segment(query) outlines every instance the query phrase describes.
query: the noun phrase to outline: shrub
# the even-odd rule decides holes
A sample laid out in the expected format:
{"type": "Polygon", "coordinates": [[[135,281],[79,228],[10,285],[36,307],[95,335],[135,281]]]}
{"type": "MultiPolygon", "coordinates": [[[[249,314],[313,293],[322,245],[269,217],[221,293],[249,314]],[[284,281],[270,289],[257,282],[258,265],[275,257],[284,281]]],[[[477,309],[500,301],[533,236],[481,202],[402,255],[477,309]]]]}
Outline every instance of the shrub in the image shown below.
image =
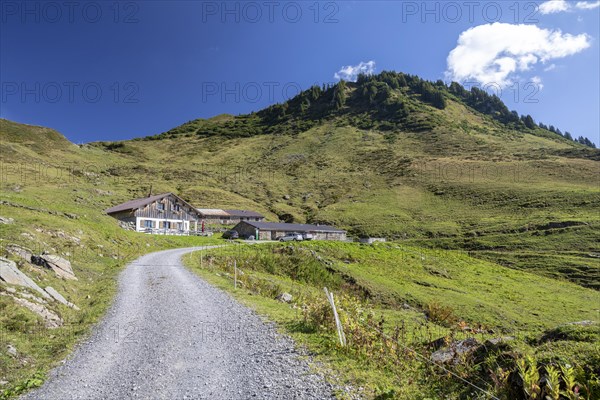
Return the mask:
{"type": "Polygon", "coordinates": [[[428,303],[425,307],[425,313],[428,318],[433,322],[438,323],[445,326],[451,326],[455,324],[458,320],[454,313],[452,307],[443,305],[435,301],[434,302],[428,303]]]}

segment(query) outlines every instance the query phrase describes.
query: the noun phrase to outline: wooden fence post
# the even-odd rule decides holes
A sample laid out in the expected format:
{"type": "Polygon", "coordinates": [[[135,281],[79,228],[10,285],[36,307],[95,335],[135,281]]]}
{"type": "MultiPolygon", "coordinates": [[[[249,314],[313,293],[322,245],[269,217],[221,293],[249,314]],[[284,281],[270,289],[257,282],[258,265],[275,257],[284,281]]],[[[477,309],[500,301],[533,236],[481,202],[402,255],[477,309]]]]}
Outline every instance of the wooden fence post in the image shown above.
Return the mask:
{"type": "Polygon", "coordinates": [[[340,343],[344,348],[346,345],[346,340],[345,335],[343,331],[343,327],[339,318],[335,304],[333,296],[333,293],[328,291],[328,290],[325,286],[324,289],[327,298],[331,306],[333,311],[336,324],[337,331],[340,342],[340,343]]]}

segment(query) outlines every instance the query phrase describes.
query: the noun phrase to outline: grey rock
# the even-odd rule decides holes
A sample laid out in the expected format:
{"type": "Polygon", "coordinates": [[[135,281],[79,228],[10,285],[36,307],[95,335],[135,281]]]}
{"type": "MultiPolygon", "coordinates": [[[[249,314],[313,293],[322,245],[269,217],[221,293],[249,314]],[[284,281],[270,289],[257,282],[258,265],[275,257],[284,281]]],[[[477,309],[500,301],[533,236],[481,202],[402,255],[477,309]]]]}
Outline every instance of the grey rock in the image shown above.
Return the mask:
{"type": "Polygon", "coordinates": [[[34,295],[28,293],[24,291],[23,291],[19,293],[19,296],[25,298],[33,300],[41,304],[48,304],[46,301],[34,295]]]}
{"type": "Polygon", "coordinates": [[[133,231],[137,230],[136,229],[135,223],[132,222],[118,221],[118,225],[123,229],[133,231]]]}
{"type": "Polygon", "coordinates": [[[280,294],[279,294],[276,299],[282,302],[289,303],[293,300],[293,296],[290,294],[285,292],[280,294]]]}
{"type": "Polygon", "coordinates": [[[20,246],[16,244],[10,244],[6,246],[6,248],[7,252],[11,254],[19,257],[27,261],[27,262],[31,262],[31,258],[33,254],[32,251],[24,247],[20,246]]]}
{"type": "Polygon", "coordinates": [[[436,363],[448,363],[452,362],[456,364],[460,362],[461,359],[474,352],[480,347],[480,343],[475,338],[470,338],[459,341],[452,342],[449,346],[436,351],[431,355],[430,359],[436,363]]]}
{"type": "Polygon", "coordinates": [[[587,326],[590,326],[596,324],[596,322],[591,320],[582,320],[584,321],[580,321],[568,323],[565,325],[587,326]]]}
{"type": "Polygon", "coordinates": [[[442,349],[432,353],[432,354],[430,358],[435,363],[443,364],[452,361],[454,357],[454,351],[451,349],[442,349]]]}
{"type": "Polygon", "coordinates": [[[52,329],[62,326],[63,322],[61,318],[57,314],[52,311],[48,310],[44,305],[39,304],[2,292],[0,292],[0,295],[5,296],[11,297],[17,304],[24,307],[28,309],[42,318],[46,327],[52,329]]]}
{"type": "Polygon", "coordinates": [[[9,284],[14,285],[27,287],[40,293],[43,297],[47,299],[51,299],[51,297],[42,289],[29,277],[17,268],[16,264],[11,260],[5,259],[7,258],[0,257],[0,279],[4,281],[9,284]]]}
{"type": "Polygon", "coordinates": [[[12,218],[11,218],[0,216],[0,224],[10,224],[14,223],[14,219],[12,218]]]}
{"type": "Polygon", "coordinates": [[[16,349],[12,344],[8,344],[7,347],[7,353],[12,356],[15,357],[17,357],[18,353],[16,349]]]}
{"type": "Polygon", "coordinates": [[[45,288],[45,291],[49,294],[56,300],[62,304],[66,305],[67,306],[76,310],[81,310],[76,305],[68,301],[58,292],[53,288],[49,286],[45,288]]]}
{"type": "Polygon", "coordinates": [[[32,255],[32,263],[51,269],[55,272],[55,274],[65,279],[70,280],[77,280],[77,279],[72,269],[71,263],[67,260],[57,255],[47,254],[43,254],[38,257],[32,255]]]}

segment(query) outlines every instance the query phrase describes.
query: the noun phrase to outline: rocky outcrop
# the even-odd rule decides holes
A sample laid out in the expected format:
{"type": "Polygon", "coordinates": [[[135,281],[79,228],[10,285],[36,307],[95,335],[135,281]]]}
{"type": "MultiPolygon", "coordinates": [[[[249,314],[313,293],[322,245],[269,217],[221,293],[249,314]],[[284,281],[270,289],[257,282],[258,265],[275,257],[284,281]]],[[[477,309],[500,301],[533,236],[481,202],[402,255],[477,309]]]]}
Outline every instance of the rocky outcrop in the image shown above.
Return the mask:
{"type": "Polygon", "coordinates": [[[58,276],[68,280],[77,280],[77,279],[72,269],[71,264],[68,260],[56,255],[47,254],[43,254],[39,256],[35,256],[35,255],[31,257],[31,262],[36,265],[51,269],[55,272],[58,276]]]}
{"type": "MultiPolygon", "coordinates": [[[[72,268],[71,263],[67,260],[59,256],[50,254],[42,254],[38,256],[36,255],[30,250],[24,247],[14,244],[10,244],[6,246],[6,251],[10,254],[17,256],[32,264],[53,270],[57,275],[65,279],[72,280],[77,280],[72,268]]],[[[75,238],[78,242],[80,238],[75,238]]],[[[74,239],[74,237],[69,238],[74,239]]]]}
{"type": "Polygon", "coordinates": [[[0,292],[0,295],[5,296],[11,297],[16,303],[28,309],[41,317],[44,321],[45,326],[50,329],[58,328],[63,325],[63,320],[55,313],[51,311],[44,306],[40,304],[34,303],[28,300],[24,299],[8,294],[4,292],[0,292]]]}
{"type": "Polygon", "coordinates": [[[14,255],[23,259],[28,262],[31,262],[31,257],[33,256],[33,252],[30,250],[24,247],[14,244],[10,244],[6,246],[6,251],[10,254],[14,255]]]}
{"type": "Polygon", "coordinates": [[[7,292],[13,294],[17,294],[17,292],[19,296],[24,298],[31,299],[41,304],[46,304],[48,303],[44,300],[40,298],[25,291],[22,291],[18,292],[15,288],[8,286],[7,286],[3,289],[7,292]]]}
{"type": "Polygon", "coordinates": [[[12,285],[23,286],[34,290],[47,299],[51,299],[51,296],[47,293],[41,288],[30,278],[25,274],[17,268],[16,264],[11,260],[5,259],[7,258],[0,257],[0,280],[12,285]]]}
{"type": "Polygon", "coordinates": [[[58,292],[53,288],[49,286],[45,288],[45,291],[49,294],[57,301],[67,306],[76,310],[79,310],[79,307],[78,307],[74,304],[68,301],[58,292]]]}
{"type": "Polygon", "coordinates": [[[438,364],[451,363],[458,364],[466,357],[473,353],[480,347],[480,343],[475,338],[469,338],[459,341],[453,342],[448,346],[436,351],[430,355],[431,361],[438,364]]]}
{"type": "Polygon", "coordinates": [[[0,216],[0,224],[10,224],[14,223],[14,219],[12,218],[11,218],[0,216]]]}

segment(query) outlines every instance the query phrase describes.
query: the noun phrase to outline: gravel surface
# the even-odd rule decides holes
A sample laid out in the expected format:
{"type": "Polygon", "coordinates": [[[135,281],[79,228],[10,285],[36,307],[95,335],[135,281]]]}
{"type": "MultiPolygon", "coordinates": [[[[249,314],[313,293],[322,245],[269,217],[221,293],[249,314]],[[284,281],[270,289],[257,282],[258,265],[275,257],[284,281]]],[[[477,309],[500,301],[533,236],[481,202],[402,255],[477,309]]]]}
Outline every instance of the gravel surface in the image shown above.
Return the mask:
{"type": "Polygon", "coordinates": [[[71,399],[249,399],[321,399],[334,398],[331,386],[322,377],[311,372],[307,363],[294,348],[290,339],[276,333],[274,326],[265,323],[254,313],[234,300],[227,294],[213,287],[183,267],[179,259],[183,254],[201,248],[190,248],[157,252],[141,257],[124,269],[119,282],[119,292],[111,309],[86,342],[79,346],[64,364],[53,370],[47,382],[40,388],[25,395],[22,399],[64,400],[71,399]]]}

